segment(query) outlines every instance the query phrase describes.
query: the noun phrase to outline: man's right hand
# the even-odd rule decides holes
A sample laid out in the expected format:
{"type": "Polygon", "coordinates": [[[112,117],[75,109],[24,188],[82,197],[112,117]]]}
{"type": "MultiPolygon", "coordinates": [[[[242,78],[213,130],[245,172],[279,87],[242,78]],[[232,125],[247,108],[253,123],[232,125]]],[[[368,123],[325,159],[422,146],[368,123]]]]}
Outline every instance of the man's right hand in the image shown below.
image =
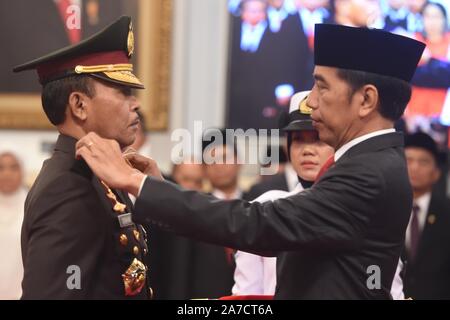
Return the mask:
{"type": "Polygon", "coordinates": [[[164,179],[157,165],[156,161],[151,158],[148,158],[135,152],[131,152],[124,155],[124,157],[130,164],[134,168],[138,170],[148,176],[154,177],[154,178],[162,181],[164,179]]]}

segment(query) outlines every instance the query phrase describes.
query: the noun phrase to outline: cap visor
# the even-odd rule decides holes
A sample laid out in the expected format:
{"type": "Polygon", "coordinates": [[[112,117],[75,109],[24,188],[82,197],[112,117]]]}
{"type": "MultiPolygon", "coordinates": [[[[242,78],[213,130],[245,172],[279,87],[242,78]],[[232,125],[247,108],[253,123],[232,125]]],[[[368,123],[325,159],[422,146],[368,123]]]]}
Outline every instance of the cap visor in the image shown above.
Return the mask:
{"type": "Polygon", "coordinates": [[[313,125],[311,120],[298,120],[292,122],[285,127],[284,126],[283,131],[287,131],[285,132],[292,131],[303,131],[316,130],[313,125]]]}

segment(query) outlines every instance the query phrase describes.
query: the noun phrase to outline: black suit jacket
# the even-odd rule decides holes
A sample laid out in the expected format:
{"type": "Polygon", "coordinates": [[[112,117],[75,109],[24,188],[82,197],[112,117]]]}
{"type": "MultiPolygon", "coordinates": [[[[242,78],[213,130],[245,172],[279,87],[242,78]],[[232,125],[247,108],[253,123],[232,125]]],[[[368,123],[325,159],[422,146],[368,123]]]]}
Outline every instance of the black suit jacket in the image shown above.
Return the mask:
{"type": "Polygon", "coordinates": [[[195,192],[182,190],[170,183],[147,179],[136,203],[134,220],[140,222],[160,221],[179,233],[196,239],[255,253],[272,251],[285,252],[278,267],[276,299],[390,299],[390,289],[403,244],[405,231],[412,207],[412,193],[407,174],[403,145],[403,134],[391,133],[369,139],[353,147],[310,189],[285,199],[264,203],[249,203],[243,200],[223,201],[195,192]],[[371,275],[370,266],[378,266],[380,273],[380,289],[369,289],[367,284],[371,275]]]}
{"type": "MultiPolygon", "coordinates": [[[[126,297],[122,276],[135,258],[144,263],[146,250],[144,230],[139,226],[133,225],[124,229],[119,226],[117,213],[113,211],[112,206],[100,181],[94,176],[84,161],[76,161],[74,157],[76,140],[67,136],[60,135],[56,144],[55,151],[51,158],[45,161],[43,167],[26,200],[24,221],[22,228],[22,250],[24,269],[24,278],[22,283],[23,293],[22,299],[147,299],[149,292],[146,285],[138,295],[126,297]],[[66,284],[73,272],[68,273],[68,266],[79,266],[81,274],[81,289],[70,290],[66,284]],[[126,245],[121,244],[119,240],[122,234],[128,238],[126,245]],[[136,246],[138,253],[134,252],[136,246]]],[[[122,202],[126,202],[129,210],[131,205],[123,194],[118,194],[122,202]]]]}
{"type": "Polygon", "coordinates": [[[428,210],[426,223],[422,232],[417,253],[416,260],[407,259],[406,270],[404,280],[404,289],[406,297],[411,297],[414,299],[450,299],[450,206],[449,199],[434,192],[432,196],[428,210]]]}

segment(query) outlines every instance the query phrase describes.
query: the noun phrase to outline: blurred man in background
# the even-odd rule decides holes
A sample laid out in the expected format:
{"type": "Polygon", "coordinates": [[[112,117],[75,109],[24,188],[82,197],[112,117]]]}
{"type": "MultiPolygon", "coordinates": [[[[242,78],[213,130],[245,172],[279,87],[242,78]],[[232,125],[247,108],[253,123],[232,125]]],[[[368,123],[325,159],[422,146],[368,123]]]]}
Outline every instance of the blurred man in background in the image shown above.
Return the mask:
{"type": "Polygon", "coordinates": [[[406,137],[405,150],[410,181],[413,189],[414,204],[405,239],[405,243],[407,263],[405,278],[405,296],[417,299],[450,299],[450,202],[443,192],[434,188],[440,176],[438,149],[433,139],[425,133],[419,132],[406,137]]]}
{"type": "MultiPolygon", "coordinates": [[[[238,182],[241,166],[238,162],[238,153],[236,143],[230,139],[230,137],[227,138],[226,130],[217,131],[224,140],[221,142],[213,141],[210,146],[209,141],[203,141],[204,156],[209,151],[205,150],[208,146],[210,153],[205,156],[210,156],[220,161],[211,163],[205,162],[205,173],[207,181],[210,183],[212,188],[211,192],[216,198],[227,200],[242,198],[243,194],[239,187],[238,182]]],[[[211,130],[204,135],[213,134],[214,129],[211,130]]]]}
{"type": "Polygon", "coordinates": [[[181,186],[186,189],[199,191],[203,191],[203,181],[205,176],[204,169],[202,164],[196,164],[192,159],[182,163],[174,165],[172,171],[172,180],[181,186]]]}

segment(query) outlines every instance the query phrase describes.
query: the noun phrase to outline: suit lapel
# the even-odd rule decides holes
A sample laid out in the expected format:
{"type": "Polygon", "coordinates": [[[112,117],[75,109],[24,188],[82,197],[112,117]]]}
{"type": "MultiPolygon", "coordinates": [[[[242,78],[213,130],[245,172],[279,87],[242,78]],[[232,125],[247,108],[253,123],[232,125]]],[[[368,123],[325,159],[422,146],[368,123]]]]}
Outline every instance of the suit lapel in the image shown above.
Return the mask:
{"type": "Polygon", "coordinates": [[[127,208],[127,211],[132,212],[134,208],[134,206],[131,200],[128,195],[124,191],[120,190],[114,190],[118,197],[122,203],[126,204],[127,208]]]}

